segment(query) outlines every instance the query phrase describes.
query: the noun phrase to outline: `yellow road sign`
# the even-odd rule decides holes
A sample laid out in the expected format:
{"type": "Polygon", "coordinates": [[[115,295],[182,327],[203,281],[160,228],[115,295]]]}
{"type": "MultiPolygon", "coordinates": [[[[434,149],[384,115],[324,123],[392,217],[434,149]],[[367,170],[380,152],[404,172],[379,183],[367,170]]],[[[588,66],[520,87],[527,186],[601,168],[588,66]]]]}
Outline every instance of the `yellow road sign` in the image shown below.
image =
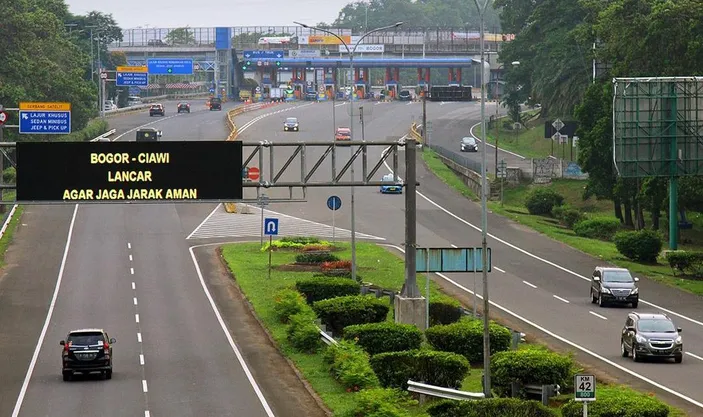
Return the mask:
{"type": "Polygon", "coordinates": [[[145,66],[118,66],[116,70],[118,72],[139,73],[147,73],[148,71],[147,67],[145,66]]]}
{"type": "Polygon", "coordinates": [[[19,109],[22,110],[50,111],[71,111],[71,104],[63,102],[19,102],[19,109]]]}

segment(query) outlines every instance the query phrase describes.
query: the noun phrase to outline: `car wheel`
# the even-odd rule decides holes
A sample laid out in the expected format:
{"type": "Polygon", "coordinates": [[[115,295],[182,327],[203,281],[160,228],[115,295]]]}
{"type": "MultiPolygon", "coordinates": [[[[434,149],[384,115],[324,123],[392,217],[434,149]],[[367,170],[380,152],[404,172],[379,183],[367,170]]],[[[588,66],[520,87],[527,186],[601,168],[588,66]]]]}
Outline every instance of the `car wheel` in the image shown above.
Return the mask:
{"type": "Polygon", "coordinates": [[[590,294],[591,296],[591,303],[593,304],[595,304],[599,301],[593,292],[592,288],[590,294]]]}
{"type": "Polygon", "coordinates": [[[623,340],[621,340],[621,356],[624,357],[628,357],[629,355],[629,353],[626,348],[623,340]]]}
{"type": "Polygon", "coordinates": [[[675,359],[675,363],[680,363],[678,364],[682,363],[683,356],[681,355],[679,356],[677,356],[673,359],[675,359]]]}
{"type": "Polygon", "coordinates": [[[62,371],[63,381],[70,381],[72,378],[72,372],[70,371],[62,371]]]}
{"type": "Polygon", "coordinates": [[[604,302],[601,294],[599,294],[598,299],[598,303],[599,307],[603,307],[605,306],[605,302],[604,302]]]}
{"type": "Polygon", "coordinates": [[[632,349],[632,358],[634,362],[640,362],[641,360],[641,359],[638,354],[637,356],[636,350],[636,346],[633,342],[632,349]]]}
{"type": "Polygon", "coordinates": [[[632,303],[632,308],[635,308],[636,309],[638,305],[638,301],[632,303]]]}
{"type": "Polygon", "coordinates": [[[112,377],[112,370],[109,370],[105,371],[105,379],[110,380],[112,377]]]}

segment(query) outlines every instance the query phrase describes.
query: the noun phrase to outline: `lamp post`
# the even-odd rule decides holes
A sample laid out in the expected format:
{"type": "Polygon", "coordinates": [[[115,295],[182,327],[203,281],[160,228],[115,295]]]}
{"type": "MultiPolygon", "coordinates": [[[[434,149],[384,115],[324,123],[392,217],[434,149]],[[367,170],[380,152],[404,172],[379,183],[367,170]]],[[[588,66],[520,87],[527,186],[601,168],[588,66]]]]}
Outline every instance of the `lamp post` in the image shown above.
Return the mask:
{"type": "MultiPolygon", "coordinates": [[[[498,177],[498,164],[499,142],[499,138],[500,128],[498,120],[498,108],[500,103],[496,102],[495,120],[494,120],[496,128],[495,149],[495,159],[494,163],[495,169],[495,176],[498,177]]],[[[520,61],[514,61],[511,63],[513,67],[520,65],[520,61]]],[[[498,80],[496,77],[496,94],[497,96],[498,84],[498,80]]],[[[502,63],[498,68],[499,69],[504,68],[505,64],[506,63],[502,63]]]]}
{"type": "MultiPolygon", "coordinates": [[[[355,85],[354,75],[354,67],[353,56],[356,49],[364,38],[373,33],[402,26],[403,22],[398,22],[394,24],[372,30],[365,33],[361,36],[351,49],[347,43],[337,34],[328,30],[311,26],[298,22],[293,22],[303,27],[329,34],[337,38],[345,47],[349,53],[350,65],[350,76],[351,82],[349,98],[350,118],[350,140],[353,140],[353,133],[354,115],[352,99],[355,85]]],[[[354,185],[351,186],[351,199],[350,203],[351,211],[351,246],[352,278],[356,280],[356,246],[355,213],[355,206],[354,185]]],[[[351,179],[353,185],[354,178],[354,162],[351,165],[351,179]]],[[[354,156],[354,149],[350,147],[350,156],[354,156]]]]}

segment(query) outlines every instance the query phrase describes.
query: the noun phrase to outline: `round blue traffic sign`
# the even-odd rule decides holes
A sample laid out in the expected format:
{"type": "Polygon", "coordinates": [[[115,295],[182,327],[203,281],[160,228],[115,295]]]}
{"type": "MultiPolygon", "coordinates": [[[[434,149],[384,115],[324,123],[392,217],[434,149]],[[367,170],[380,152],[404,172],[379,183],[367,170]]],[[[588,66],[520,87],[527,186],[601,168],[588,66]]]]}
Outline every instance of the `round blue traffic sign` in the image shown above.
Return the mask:
{"type": "Polygon", "coordinates": [[[331,210],[335,211],[341,208],[342,202],[340,197],[336,196],[330,196],[327,201],[327,207],[331,210]]]}

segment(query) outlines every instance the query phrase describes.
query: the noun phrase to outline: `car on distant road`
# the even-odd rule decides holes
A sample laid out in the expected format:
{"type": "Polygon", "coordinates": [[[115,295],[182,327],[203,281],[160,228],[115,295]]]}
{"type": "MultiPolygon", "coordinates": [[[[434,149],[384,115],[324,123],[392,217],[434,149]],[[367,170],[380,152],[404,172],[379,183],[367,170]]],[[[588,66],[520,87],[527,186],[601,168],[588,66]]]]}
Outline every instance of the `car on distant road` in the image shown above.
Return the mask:
{"type": "Polygon", "coordinates": [[[591,284],[590,295],[592,303],[597,303],[602,307],[608,304],[631,304],[633,308],[637,308],[639,297],[639,289],[637,283],[640,278],[632,277],[628,269],[611,267],[600,267],[596,267],[592,275],[591,284]]]}
{"type": "Polygon", "coordinates": [[[290,117],[285,119],[284,124],[284,131],[299,131],[299,123],[297,118],[294,117],[290,117]]]}
{"type": "Polygon", "coordinates": [[[312,91],[308,91],[305,95],[305,100],[308,101],[315,101],[318,99],[318,95],[316,92],[312,91]]]}
{"type": "Polygon", "coordinates": [[[209,108],[212,112],[212,110],[217,110],[221,111],[222,109],[222,102],[220,98],[214,97],[210,99],[209,104],[209,108]]]}
{"type": "Polygon", "coordinates": [[[673,322],[667,315],[659,313],[644,313],[630,312],[622,329],[621,342],[621,356],[626,357],[631,356],[634,362],[638,362],[644,359],[653,358],[673,359],[677,363],[681,363],[683,356],[683,343],[681,335],[682,329],[675,326],[673,322]]]}
{"type": "Polygon", "coordinates": [[[186,102],[180,102],[182,103],[178,103],[177,110],[178,113],[185,112],[190,113],[190,104],[186,102]]]}
{"type": "Polygon", "coordinates": [[[412,96],[409,90],[402,90],[398,95],[398,99],[401,101],[410,101],[412,100],[412,96]]]}
{"type": "Polygon", "coordinates": [[[381,181],[386,182],[386,181],[392,183],[388,185],[382,185],[380,188],[380,192],[383,194],[402,194],[403,187],[402,185],[402,181],[399,180],[394,182],[394,178],[393,174],[387,174],[383,176],[381,181]]]}
{"type": "Polygon", "coordinates": [[[149,113],[150,117],[157,115],[164,116],[165,116],[165,110],[163,105],[158,103],[156,104],[152,104],[152,105],[149,110],[149,113]]]}
{"type": "Polygon", "coordinates": [[[460,142],[461,150],[461,152],[477,152],[478,150],[478,146],[476,141],[475,138],[471,137],[463,137],[460,142]]]}
{"type": "Polygon", "coordinates": [[[112,379],[112,344],[116,343],[115,338],[110,338],[105,330],[93,328],[91,329],[83,329],[73,330],[69,332],[65,340],[60,340],[60,345],[63,346],[62,355],[62,373],[64,382],[72,379],[74,373],[88,374],[94,372],[100,372],[107,379],[112,379]]]}
{"type": "Polygon", "coordinates": [[[335,141],[338,142],[347,142],[351,140],[351,129],[346,127],[338,127],[335,132],[335,141]]]}

